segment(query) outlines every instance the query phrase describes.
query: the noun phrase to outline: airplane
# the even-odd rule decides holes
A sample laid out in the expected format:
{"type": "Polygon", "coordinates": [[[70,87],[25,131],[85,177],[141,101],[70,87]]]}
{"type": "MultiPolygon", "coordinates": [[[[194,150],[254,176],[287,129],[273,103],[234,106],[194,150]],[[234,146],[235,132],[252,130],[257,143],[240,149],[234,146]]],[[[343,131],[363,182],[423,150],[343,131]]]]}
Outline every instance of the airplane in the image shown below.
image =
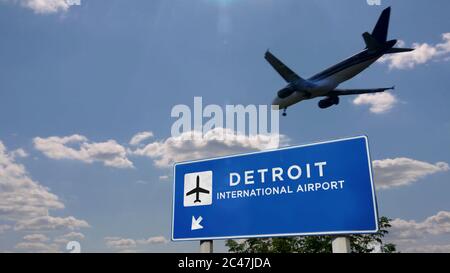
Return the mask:
{"type": "Polygon", "coordinates": [[[196,188],[195,188],[187,193],[186,192],[186,196],[187,196],[191,195],[195,193],[196,194],[196,198],[194,202],[195,203],[201,203],[201,200],[199,198],[199,194],[202,193],[209,194],[210,192],[208,190],[201,188],[199,184],[200,184],[200,179],[198,175],[196,178],[196,188]]]}
{"type": "Polygon", "coordinates": [[[387,90],[392,90],[396,87],[364,89],[337,89],[338,85],[352,78],[367,68],[385,54],[392,54],[412,51],[415,49],[407,48],[394,48],[397,40],[387,40],[391,8],[387,7],[381,14],[371,34],[367,32],[362,34],[366,47],[364,50],[325,70],[307,79],[303,79],[278,59],[268,50],[265,52],[265,58],[269,63],[281,76],[288,84],[282,89],[278,91],[277,96],[272,103],[272,107],[276,109],[283,109],[283,116],[286,116],[286,111],[288,107],[304,100],[312,99],[318,97],[327,97],[318,102],[319,108],[324,109],[339,104],[339,96],[383,92],[387,90]]]}

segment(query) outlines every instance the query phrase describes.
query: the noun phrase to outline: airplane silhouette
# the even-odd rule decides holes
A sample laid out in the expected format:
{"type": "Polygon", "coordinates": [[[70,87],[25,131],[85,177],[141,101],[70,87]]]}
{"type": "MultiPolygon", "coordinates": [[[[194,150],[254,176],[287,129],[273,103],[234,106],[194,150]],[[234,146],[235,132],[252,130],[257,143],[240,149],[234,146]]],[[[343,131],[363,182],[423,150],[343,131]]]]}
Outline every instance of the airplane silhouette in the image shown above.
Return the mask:
{"type": "Polygon", "coordinates": [[[196,194],[196,198],[194,202],[195,203],[201,203],[201,200],[199,198],[200,193],[204,193],[207,194],[211,193],[207,190],[200,187],[200,180],[199,176],[197,176],[196,181],[196,186],[193,190],[189,191],[186,195],[187,196],[191,195],[195,193],[196,194]]]}
{"type": "Polygon", "coordinates": [[[283,78],[288,84],[277,93],[277,97],[273,100],[272,104],[274,108],[283,109],[283,116],[286,116],[286,109],[290,106],[302,101],[312,99],[318,97],[326,97],[318,102],[319,108],[323,109],[338,105],[341,96],[385,92],[385,91],[394,89],[394,87],[382,88],[358,89],[337,89],[338,85],[352,78],[360,73],[385,54],[394,54],[413,51],[415,49],[394,47],[398,41],[396,40],[387,40],[391,9],[389,6],[381,14],[371,34],[366,32],[362,35],[366,45],[365,49],[359,53],[307,79],[302,78],[293,71],[271,53],[267,50],[265,57],[270,64],[283,78]]]}

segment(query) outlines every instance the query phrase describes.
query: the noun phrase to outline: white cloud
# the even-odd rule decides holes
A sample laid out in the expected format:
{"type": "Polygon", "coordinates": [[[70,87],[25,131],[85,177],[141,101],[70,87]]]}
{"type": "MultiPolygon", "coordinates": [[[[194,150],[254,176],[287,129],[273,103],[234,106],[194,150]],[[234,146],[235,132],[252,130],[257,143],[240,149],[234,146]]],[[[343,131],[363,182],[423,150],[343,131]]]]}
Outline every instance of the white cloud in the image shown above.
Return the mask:
{"type": "Polygon", "coordinates": [[[89,225],[86,221],[77,219],[73,216],[65,217],[41,216],[43,217],[36,217],[36,218],[18,221],[15,227],[15,230],[44,230],[67,229],[72,230],[89,227],[89,225]]]}
{"type": "Polygon", "coordinates": [[[204,158],[213,157],[239,153],[277,148],[281,142],[286,142],[287,138],[282,135],[266,135],[248,136],[241,134],[237,134],[232,130],[221,128],[216,128],[207,132],[203,135],[197,131],[186,132],[177,137],[170,137],[164,140],[150,143],[143,147],[130,151],[131,154],[150,157],[154,160],[154,164],[158,167],[165,168],[169,167],[175,162],[204,158]]]}
{"type": "Polygon", "coordinates": [[[163,175],[159,176],[159,179],[162,180],[169,180],[170,176],[169,178],[169,175],[163,175]]]}
{"type": "Polygon", "coordinates": [[[130,145],[135,146],[136,146],[142,143],[143,141],[153,137],[153,133],[148,131],[144,131],[144,132],[137,133],[137,134],[133,136],[129,143],[130,145]]]}
{"type": "Polygon", "coordinates": [[[374,173],[376,185],[379,188],[384,189],[401,186],[408,185],[428,175],[436,173],[450,170],[449,165],[444,162],[438,162],[434,164],[402,157],[392,159],[374,160],[373,163],[374,173]]]}
{"type": "Polygon", "coordinates": [[[118,250],[117,253],[138,253],[138,251],[134,249],[121,249],[123,250],[118,250]]]}
{"type": "Polygon", "coordinates": [[[398,218],[391,221],[392,226],[390,229],[386,239],[398,245],[403,251],[410,252],[445,252],[449,249],[444,245],[428,245],[424,242],[429,242],[430,236],[446,235],[450,234],[450,211],[441,211],[436,214],[431,216],[420,222],[413,220],[406,220],[398,218]]]}
{"type": "Polygon", "coordinates": [[[56,252],[60,252],[59,249],[58,245],[54,244],[47,244],[40,242],[19,242],[15,247],[15,249],[22,251],[31,252],[36,253],[34,252],[52,253],[56,252]]]}
{"type": "MultiPolygon", "coordinates": [[[[154,141],[145,145],[142,143],[152,137],[153,133],[148,131],[138,133],[132,137],[129,143],[133,148],[127,149],[113,140],[97,143],[91,142],[84,136],[77,134],[63,137],[53,136],[45,138],[37,137],[34,138],[34,147],[48,157],[54,159],[67,159],[76,160],[87,163],[101,162],[105,165],[120,168],[134,168],[133,163],[126,157],[130,155],[145,156],[153,159],[155,165],[163,168],[168,167],[175,162],[202,158],[240,153],[245,152],[277,148],[279,144],[287,141],[286,137],[282,135],[265,135],[247,136],[243,134],[236,133],[232,130],[220,128],[216,128],[203,134],[193,131],[184,133],[177,137],[170,137],[162,141],[154,141]]],[[[160,179],[166,179],[169,177],[162,175],[160,179]]]]}
{"type": "Polygon", "coordinates": [[[81,161],[86,163],[101,162],[106,166],[109,166],[119,168],[133,168],[133,164],[127,157],[127,152],[125,148],[114,140],[109,140],[105,142],[89,142],[87,138],[83,136],[74,134],[76,135],[62,137],[52,136],[54,137],[42,138],[38,137],[34,138],[34,147],[48,157],[54,159],[69,159],[81,161]]]}
{"type": "Polygon", "coordinates": [[[49,240],[49,239],[46,235],[42,234],[30,234],[23,237],[24,240],[30,242],[45,242],[49,240]]]}
{"type": "MultiPolygon", "coordinates": [[[[450,33],[443,33],[442,36],[443,42],[435,45],[431,45],[427,43],[414,43],[412,47],[416,49],[411,52],[402,53],[385,55],[381,58],[379,60],[380,63],[388,63],[390,69],[412,69],[417,65],[424,64],[430,61],[446,61],[450,56],[450,33]]],[[[399,47],[402,47],[406,44],[402,41],[399,41],[399,47]]]]}
{"type": "Polygon", "coordinates": [[[7,232],[6,231],[11,229],[11,226],[9,225],[4,224],[0,225],[0,234],[5,233],[3,232],[7,232]]]}
{"type": "Polygon", "coordinates": [[[28,157],[28,153],[23,149],[21,148],[18,149],[13,151],[10,154],[15,158],[20,157],[18,158],[23,158],[28,157]]]}
{"type": "Polygon", "coordinates": [[[353,104],[356,105],[368,105],[370,106],[370,110],[372,113],[379,114],[384,113],[388,111],[393,108],[393,107],[397,102],[397,101],[396,97],[389,92],[382,92],[384,93],[367,94],[363,94],[359,95],[353,100],[353,104]]]}
{"type": "Polygon", "coordinates": [[[55,243],[64,244],[68,243],[68,242],[73,240],[80,241],[84,239],[85,238],[84,234],[83,234],[79,232],[72,232],[56,237],[54,240],[55,243]]]}
{"type": "Polygon", "coordinates": [[[115,237],[105,237],[104,239],[106,243],[106,244],[109,248],[120,249],[127,249],[136,247],[137,244],[135,240],[134,239],[115,237]]]}
{"type": "Polygon", "coordinates": [[[29,176],[24,166],[16,162],[13,154],[9,153],[0,140],[0,219],[4,219],[12,221],[27,219],[40,216],[48,215],[49,210],[54,209],[60,209],[64,208],[64,204],[60,201],[58,197],[49,191],[49,189],[32,180],[29,176]]]}
{"type": "MultiPolygon", "coordinates": [[[[38,231],[50,231],[56,229],[68,229],[70,230],[89,226],[86,221],[77,219],[73,216],[65,217],[54,217],[50,215],[50,211],[58,209],[63,209],[64,205],[55,194],[51,193],[50,190],[31,178],[24,166],[16,162],[16,157],[21,157],[23,154],[17,150],[9,152],[0,140],[0,221],[5,221],[9,224],[0,224],[0,233],[8,230],[17,231],[29,230],[38,231]]],[[[43,243],[49,239],[44,234],[31,234],[24,237],[24,242],[17,244],[15,248],[21,251],[44,252],[53,252],[57,250],[53,244],[48,245],[43,243]]]]}
{"type": "Polygon", "coordinates": [[[168,240],[163,236],[156,236],[154,237],[150,237],[146,239],[140,240],[138,240],[138,243],[141,244],[147,245],[160,244],[164,244],[168,242],[168,240]]]}
{"type": "Polygon", "coordinates": [[[141,239],[135,240],[135,239],[112,236],[113,237],[105,237],[104,239],[106,244],[108,248],[113,249],[120,253],[137,252],[136,248],[150,245],[161,244],[165,244],[169,241],[163,236],[158,236],[150,237],[146,239],[141,239]]]}
{"type": "Polygon", "coordinates": [[[450,244],[445,244],[441,245],[425,245],[413,246],[405,249],[403,252],[408,253],[450,253],[450,244]]]}
{"type": "Polygon", "coordinates": [[[69,10],[69,8],[75,5],[80,5],[82,1],[70,0],[2,0],[5,2],[17,3],[24,7],[32,10],[36,13],[43,14],[48,14],[52,13],[65,12],[69,10]]]}

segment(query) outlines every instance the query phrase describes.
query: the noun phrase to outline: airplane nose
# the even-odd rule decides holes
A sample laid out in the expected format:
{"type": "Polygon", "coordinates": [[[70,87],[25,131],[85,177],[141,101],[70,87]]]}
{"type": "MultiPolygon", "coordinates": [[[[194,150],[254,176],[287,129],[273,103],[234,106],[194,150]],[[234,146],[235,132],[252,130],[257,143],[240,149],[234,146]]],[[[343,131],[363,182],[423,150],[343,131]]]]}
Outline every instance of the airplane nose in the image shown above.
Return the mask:
{"type": "Polygon", "coordinates": [[[272,102],[272,106],[271,104],[273,110],[279,110],[280,108],[280,100],[277,96],[272,102]]]}

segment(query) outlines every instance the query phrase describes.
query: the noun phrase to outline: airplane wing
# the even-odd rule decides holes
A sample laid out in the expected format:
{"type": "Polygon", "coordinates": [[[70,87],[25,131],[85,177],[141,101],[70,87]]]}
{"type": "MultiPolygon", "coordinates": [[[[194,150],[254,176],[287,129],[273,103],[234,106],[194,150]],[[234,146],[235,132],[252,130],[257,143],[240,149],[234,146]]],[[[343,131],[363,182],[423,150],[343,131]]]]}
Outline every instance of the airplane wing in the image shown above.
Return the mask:
{"type": "Polygon", "coordinates": [[[209,191],[205,189],[201,188],[197,188],[197,191],[202,193],[209,194],[209,191]]]}
{"type": "Polygon", "coordinates": [[[186,197],[187,196],[194,194],[198,191],[197,188],[194,189],[186,193],[186,197]]]}
{"type": "Polygon", "coordinates": [[[187,196],[194,194],[198,192],[207,194],[211,193],[207,190],[202,188],[196,188],[186,193],[186,197],[187,196]]]}
{"type": "Polygon", "coordinates": [[[327,94],[327,96],[332,96],[351,95],[357,95],[361,94],[374,93],[383,92],[387,90],[392,90],[396,87],[391,87],[389,88],[385,88],[365,89],[335,89],[327,94]]]}
{"type": "Polygon", "coordinates": [[[301,79],[299,76],[283,63],[271,53],[268,51],[266,51],[265,56],[265,58],[271,65],[281,76],[285,81],[290,83],[291,82],[301,79]]]}

